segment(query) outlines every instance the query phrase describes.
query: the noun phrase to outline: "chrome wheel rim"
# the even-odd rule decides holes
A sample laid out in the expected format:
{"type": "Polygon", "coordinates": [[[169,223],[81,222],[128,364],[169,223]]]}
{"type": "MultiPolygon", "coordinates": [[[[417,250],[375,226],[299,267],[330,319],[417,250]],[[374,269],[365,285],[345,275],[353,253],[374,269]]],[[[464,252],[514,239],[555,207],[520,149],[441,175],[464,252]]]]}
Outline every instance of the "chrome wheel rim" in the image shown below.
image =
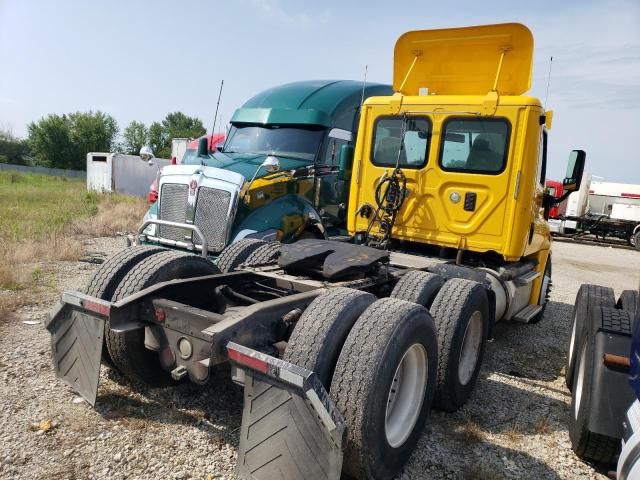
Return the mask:
{"type": "Polygon", "coordinates": [[[387,441],[391,447],[396,448],[402,445],[410,435],[413,430],[421,410],[428,378],[428,359],[426,350],[423,345],[416,343],[409,347],[403,356],[397,368],[389,390],[385,418],[385,432],[387,441]]]}
{"type": "Polygon", "coordinates": [[[470,317],[466,327],[459,359],[458,368],[458,377],[459,381],[462,385],[466,385],[472,378],[477,366],[483,337],[483,318],[481,312],[475,311],[470,317]]]}

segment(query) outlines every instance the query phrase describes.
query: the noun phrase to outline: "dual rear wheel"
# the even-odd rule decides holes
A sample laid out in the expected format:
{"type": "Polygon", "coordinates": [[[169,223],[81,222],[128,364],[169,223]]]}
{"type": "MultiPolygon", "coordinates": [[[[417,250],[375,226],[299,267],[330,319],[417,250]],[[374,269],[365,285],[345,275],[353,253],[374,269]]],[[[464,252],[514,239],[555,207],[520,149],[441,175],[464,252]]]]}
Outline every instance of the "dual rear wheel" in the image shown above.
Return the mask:
{"type": "Polygon", "coordinates": [[[334,288],[316,298],[299,319],[285,350],[284,359],[316,373],[348,425],[348,444],[343,464],[345,473],[356,478],[390,478],[406,463],[417,442],[427,420],[434,400],[438,408],[449,411],[456,410],[468,400],[477,379],[487,338],[489,317],[488,297],[483,286],[473,281],[454,279],[445,282],[441,276],[414,270],[408,273],[399,281],[390,298],[377,299],[369,293],[346,288],[334,288]]]}
{"type": "Polygon", "coordinates": [[[428,417],[435,388],[437,357],[437,347],[435,327],[432,317],[424,307],[404,300],[389,298],[377,299],[369,293],[345,288],[333,288],[315,299],[299,319],[285,350],[284,359],[315,372],[329,391],[331,399],[344,416],[348,427],[348,444],[343,464],[344,472],[356,478],[390,478],[403,466],[414,449],[428,417]]]}
{"type": "MultiPolygon", "coordinates": [[[[99,267],[86,289],[87,294],[106,300],[116,301],[131,295],[145,288],[164,281],[215,274],[221,271],[213,262],[200,256],[159,247],[137,246],[122,250],[110,258],[99,267]]],[[[131,379],[152,386],[165,386],[173,383],[170,374],[162,367],[158,353],[145,347],[146,328],[120,333],[113,332],[107,322],[105,326],[105,338],[103,346],[102,358],[104,363],[119,370],[131,379]]],[[[225,249],[218,262],[225,271],[232,271],[242,264],[263,264],[273,262],[279,254],[279,242],[267,242],[260,240],[242,240],[225,249]]]]}
{"type": "Polygon", "coordinates": [[[428,308],[435,321],[439,354],[436,389],[434,405],[437,409],[453,412],[466,403],[474,388],[480,369],[488,334],[490,318],[488,297],[485,288],[477,282],[456,278],[446,281],[440,276],[432,273],[420,271],[411,271],[404,275],[395,286],[391,296],[415,303],[428,308]]]}

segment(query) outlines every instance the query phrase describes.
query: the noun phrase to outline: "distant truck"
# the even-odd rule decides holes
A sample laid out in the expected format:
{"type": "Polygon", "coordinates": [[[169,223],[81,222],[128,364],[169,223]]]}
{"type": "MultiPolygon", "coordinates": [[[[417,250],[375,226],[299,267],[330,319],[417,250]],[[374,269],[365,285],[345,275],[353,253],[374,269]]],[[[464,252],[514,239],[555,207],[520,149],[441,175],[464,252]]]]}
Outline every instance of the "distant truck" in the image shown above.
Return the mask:
{"type": "MultiPolygon", "coordinates": [[[[171,165],[183,163],[185,160],[198,155],[198,147],[200,142],[200,138],[184,142],[184,149],[182,149],[184,139],[173,139],[172,144],[172,154],[171,165]]],[[[203,137],[207,140],[208,150],[211,153],[224,143],[225,137],[225,133],[220,133],[208,134],[203,137]]],[[[158,176],[156,176],[150,186],[147,196],[147,200],[150,205],[156,202],[158,198],[158,176]]]]}
{"type": "Polygon", "coordinates": [[[625,240],[640,251],[640,185],[593,181],[591,175],[585,174],[579,191],[566,196],[561,182],[546,180],[547,195],[556,200],[566,198],[548,209],[549,223],[552,233],[563,235],[576,235],[589,234],[601,239],[608,237],[613,237],[625,240]]]}
{"type": "Polygon", "coordinates": [[[159,178],[159,200],[151,205],[139,234],[139,243],[161,245],[216,256],[228,245],[242,239],[290,241],[300,238],[324,238],[345,232],[348,192],[348,182],[339,171],[340,163],[352,149],[355,141],[361,102],[373,95],[391,95],[393,89],[388,85],[341,80],[337,81],[304,81],[274,87],[253,97],[234,113],[229,131],[223,146],[212,150],[209,139],[201,139],[197,151],[187,151],[181,164],[164,168],[159,178]]]}

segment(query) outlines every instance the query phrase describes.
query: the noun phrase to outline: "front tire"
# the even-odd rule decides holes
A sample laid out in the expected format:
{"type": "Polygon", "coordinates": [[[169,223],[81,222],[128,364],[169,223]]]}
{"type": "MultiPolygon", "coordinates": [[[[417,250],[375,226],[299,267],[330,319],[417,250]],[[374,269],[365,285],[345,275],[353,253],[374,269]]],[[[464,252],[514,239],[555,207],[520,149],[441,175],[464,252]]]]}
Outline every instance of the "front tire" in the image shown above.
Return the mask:
{"type": "MultiPolygon", "coordinates": [[[[113,299],[117,301],[155,284],[170,280],[195,277],[220,273],[219,269],[209,260],[202,257],[181,252],[167,251],[152,256],[139,263],[124,277],[114,294],[113,299]]],[[[174,383],[169,373],[165,371],[162,367],[157,353],[144,347],[145,333],[144,328],[131,331],[119,333],[108,330],[105,338],[110,355],[118,369],[129,378],[154,387],[165,386],[174,383]]]]}
{"type": "Polygon", "coordinates": [[[260,247],[266,245],[267,241],[256,239],[242,239],[226,247],[219,256],[216,262],[217,266],[221,272],[231,272],[236,270],[240,265],[244,263],[250,255],[260,247]]]}
{"type": "Polygon", "coordinates": [[[282,244],[278,241],[272,241],[258,247],[250,253],[244,262],[244,265],[249,266],[260,266],[274,264],[280,256],[280,248],[282,244]]]}
{"type": "Polygon", "coordinates": [[[415,448],[429,415],[434,391],[437,359],[437,344],[434,322],[427,309],[413,303],[391,298],[383,298],[370,305],[356,322],[346,340],[337,363],[331,384],[330,395],[336,406],[343,414],[348,427],[348,442],[343,464],[343,471],[354,478],[385,479],[393,477],[404,465],[415,448]]]}

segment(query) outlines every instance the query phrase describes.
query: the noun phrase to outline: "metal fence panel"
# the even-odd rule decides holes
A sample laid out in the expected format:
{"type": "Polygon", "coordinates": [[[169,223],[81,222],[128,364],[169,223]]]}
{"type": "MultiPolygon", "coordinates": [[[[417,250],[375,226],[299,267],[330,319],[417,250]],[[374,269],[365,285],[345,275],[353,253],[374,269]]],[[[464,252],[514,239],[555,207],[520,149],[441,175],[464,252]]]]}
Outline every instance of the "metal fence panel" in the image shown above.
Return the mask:
{"type": "Polygon", "coordinates": [[[0,171],[13,171],[27,173],[43,174],[53,176],[60,176],[70,178],[86,179],[86,171],[69,170],[34,166],[17,165],[11,164],[0,163],[0,171]]]}

